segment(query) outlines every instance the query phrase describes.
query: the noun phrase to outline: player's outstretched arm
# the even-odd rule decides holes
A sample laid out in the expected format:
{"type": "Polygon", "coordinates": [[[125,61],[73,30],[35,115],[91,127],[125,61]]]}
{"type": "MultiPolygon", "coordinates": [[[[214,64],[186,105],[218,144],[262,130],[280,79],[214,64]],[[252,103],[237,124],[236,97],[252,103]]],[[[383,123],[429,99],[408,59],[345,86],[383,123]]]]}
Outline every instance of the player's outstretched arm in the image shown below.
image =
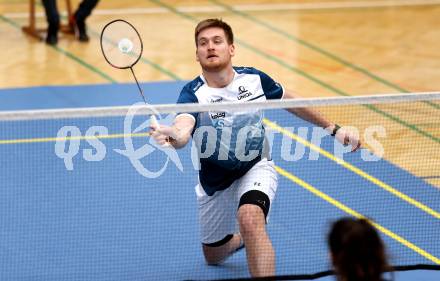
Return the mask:
{"type": "MultiPolygon", "coordinates": [[[[312,123],[323,128],[333,136],[335,136],[337,140],[345,145],[352,145],[352,151],[355,151],[360,148],[361,144],[358,136],[351,133],[338,126],[338,125],[329,121],[321,114],[317,111],[313,109],[308,107],[302,108],[292,108],[286,109],[290,112],[294,114],[302,119],[312,123]]],[[[297,98],[300,97],[293,92],[293,91],[285,90],[284,95],[285,99],[297,98]]]]}
{"type": "Polygon", "coordinates": [[[152,124],[150,127],[151,131],[150,130],[151,135],[159,145],[164,145],[162,146],[171,145],[176,149],[184,147],[189,141],[191,137],[191,133],[195,125],[195,122],[193,118],[187,115],[178,115],[174,121],[173,125],[169,126],[156,124],[152,124]]]}

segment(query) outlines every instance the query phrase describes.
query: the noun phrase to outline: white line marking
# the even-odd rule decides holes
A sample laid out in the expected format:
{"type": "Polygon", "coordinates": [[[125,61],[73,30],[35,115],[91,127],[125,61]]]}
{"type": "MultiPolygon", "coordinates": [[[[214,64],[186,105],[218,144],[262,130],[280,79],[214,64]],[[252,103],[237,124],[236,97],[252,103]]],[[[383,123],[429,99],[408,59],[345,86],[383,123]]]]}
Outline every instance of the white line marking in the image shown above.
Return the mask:
{"type": "MultiPolygon", "coordinates": [[[[377,1],[369,1],[345,2],[328,2],[306,3],[298,3],[258,4],[236,5],[231,6],[236,10],[245,12],[260,11],[296,11],[319,10],[341,9],[360,8],[386,8],[412,6],[423,6],[440,5],[440,0],[411,0],[385,1],[381,0],[377,1]]],[[[160,14],[171,13],[165,8],[156,7],[158,8],[138,8],[116,9],[109,9],[95,10],[92,15],[99,15],[103,16],[114,15],[121,15],[123,16],[132,15],[160,14]]],[[[185,13],[203,13],[226,12],[224,8],[217,6],[211,5],[209,6],[196,6],[186,7],[184,6],[176,7],[176,10],[185,13]]],[[[29,13],[5,13],[4,16],[12,19],[27,18],[29,13]]],[[[36,17],[44,17],[44,12],[37,12],[36,17]]]]}

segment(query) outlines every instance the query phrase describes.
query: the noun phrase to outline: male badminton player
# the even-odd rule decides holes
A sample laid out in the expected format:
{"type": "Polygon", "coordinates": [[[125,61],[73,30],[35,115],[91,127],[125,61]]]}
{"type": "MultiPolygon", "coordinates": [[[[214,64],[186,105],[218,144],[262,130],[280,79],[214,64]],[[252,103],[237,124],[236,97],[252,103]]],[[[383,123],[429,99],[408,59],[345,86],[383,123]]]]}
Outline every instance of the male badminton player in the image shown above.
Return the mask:
{"type": "MultiPolygon", "coordinates": [[[[266,221],[277,187],[277,176],[270,157],[263,149],[265,140],[261,112],[257,110],[242,113],[213,112],[199,113],[182,113],[177,115],[172,126],[151,126],[151,134],[159,144],[170,144],[177,148],[185,146],[193,135],[194,140],[203,142],[196,147],[214,147],[214,153],[205,158],[199,150],[201,168],[199,172],[199,183],[196,187],[203,254],[207,263],[211,265],[219,264],[244,244],[250,273],[254,277],[275,275],[275,254],[266,230],[266,221]],[[198,135],[196,129],[204,126],[214,128],[217,136],[214,140],[198,135]],[[245,143],[240,143],[239,130],[244,127],[248,128],[245,143]],[[222,138],[226,129],[230,130],[230,138],[222,138]],[[243,159],[255,152],[254,157],[249,159],[243,159]]],[[[207,19],[200,22],[195,29],[196,57],[201,66],[202,74],[187,84],[182,90],[177,103],[198,103],[203,104],[226,101],[248,102],[253,100],[260,101],[271,99],[294,98],[295,94],[286,90],[263,72],[251,67],[233,67],[231,60],[235,53],[232,28],[226,23],[217,19],[207,19]]],[[[334,136],[338,130],[338,140],[352,146],[353,152],[360,147],[359,138],[348,133],[309,108],[296,108],[288,110],[303,119],[326,129],[334,136]]]]}

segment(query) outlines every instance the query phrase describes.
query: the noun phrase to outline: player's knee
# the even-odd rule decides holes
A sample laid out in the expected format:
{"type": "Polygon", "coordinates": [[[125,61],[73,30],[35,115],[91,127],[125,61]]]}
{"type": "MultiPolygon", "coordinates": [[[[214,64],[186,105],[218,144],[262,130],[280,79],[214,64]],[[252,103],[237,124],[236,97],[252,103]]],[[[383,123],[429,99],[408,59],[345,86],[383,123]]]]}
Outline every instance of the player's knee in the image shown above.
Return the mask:
{"type": "Polygon", "coordinates": [[[269,211],[270,205],[270,201],[268,196],[264,193],[260,191],[256,190],[251,190],[242,195],[240,199],[238,215],[238,219],[240,227],[240,231],[244,238],[254,235],[258,235],[262,231],[264,231],[264,227],[266,222],[266,217],[269,211]]]}
{"type": "Polygon", "coordinates": [[[252,237],[259,234],[258,233],[265,228],[264,227],[265,222],[264,215],[260,207],[251,204],[247,204],[241,206],[238,213],[238,218],[240,230],[241,235],[245,238],[252,237]]]}

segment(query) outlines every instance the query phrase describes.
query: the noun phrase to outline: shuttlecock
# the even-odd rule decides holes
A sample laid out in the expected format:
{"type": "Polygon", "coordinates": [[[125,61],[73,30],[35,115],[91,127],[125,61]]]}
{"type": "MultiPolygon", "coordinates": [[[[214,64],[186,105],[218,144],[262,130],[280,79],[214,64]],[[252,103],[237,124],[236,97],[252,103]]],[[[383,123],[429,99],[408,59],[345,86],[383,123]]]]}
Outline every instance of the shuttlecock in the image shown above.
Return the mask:
{"type": "Polygon", "coordinates": [[[125,54],[129,53],[133,48],[133,44],[132,41],[126,38],[122,38],[118,43],[118,47],[121,52],[125,54]]]}

